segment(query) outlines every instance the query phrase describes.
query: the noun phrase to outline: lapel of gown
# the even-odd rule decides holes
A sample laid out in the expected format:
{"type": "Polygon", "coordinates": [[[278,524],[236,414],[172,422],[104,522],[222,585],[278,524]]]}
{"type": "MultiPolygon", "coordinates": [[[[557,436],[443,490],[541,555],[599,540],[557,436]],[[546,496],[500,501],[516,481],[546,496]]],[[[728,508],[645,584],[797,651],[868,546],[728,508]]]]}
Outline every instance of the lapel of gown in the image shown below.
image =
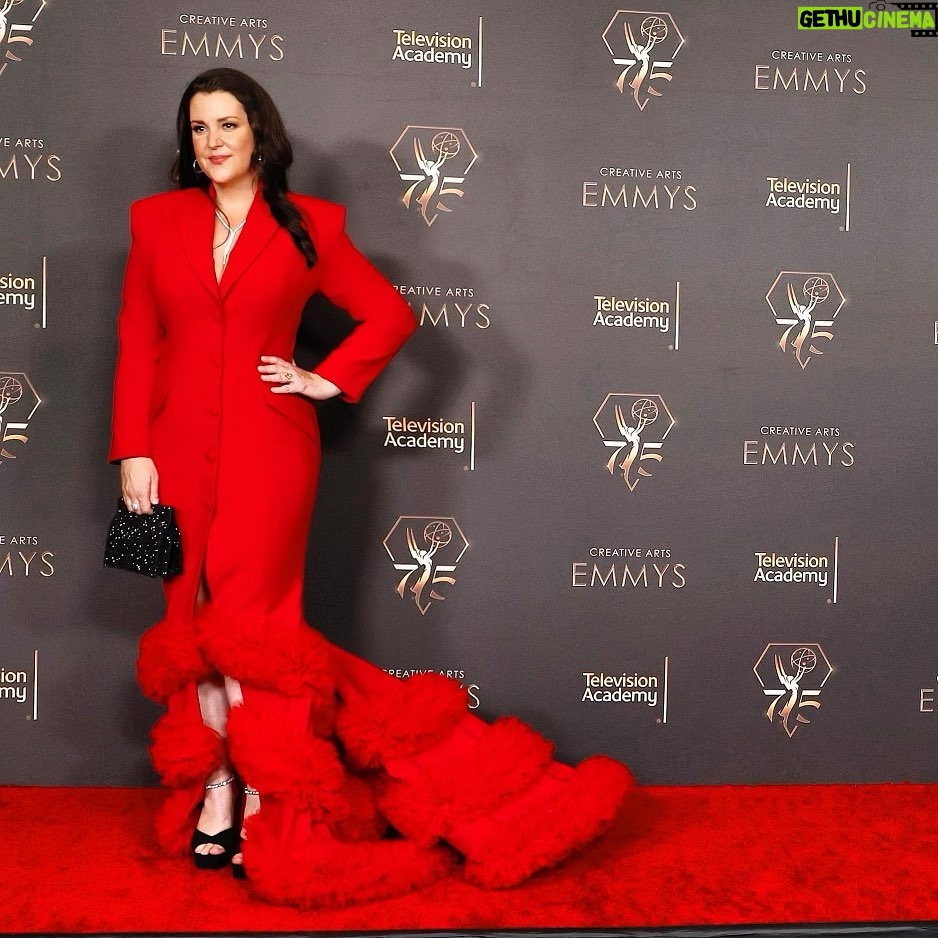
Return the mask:
{"type": "Polygon", "coordinates": [[[222,297],[226,296],[243,273],[251,266],[278,231],[280,227],[271,213],[267,202],[262,192],[258,190],[250,207],[245,224],[233,248],[219,285],[222,297]]]}
{"type": "Polygon", "coordinates": [[[198,278],[214,297],[218,297],[218,285],[215,278],[212,250],[212,242],[214,234],[214,207],[208,194],[200,189],[190,189],[191,197],[176,217],[183,252],[198,278]]]}

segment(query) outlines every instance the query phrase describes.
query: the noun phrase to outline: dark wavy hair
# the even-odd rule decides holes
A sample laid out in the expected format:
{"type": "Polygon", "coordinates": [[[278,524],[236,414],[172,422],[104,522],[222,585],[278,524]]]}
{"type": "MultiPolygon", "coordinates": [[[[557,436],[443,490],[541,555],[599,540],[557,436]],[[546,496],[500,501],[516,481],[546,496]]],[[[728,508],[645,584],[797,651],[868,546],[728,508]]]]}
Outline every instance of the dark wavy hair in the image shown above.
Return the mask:
{"type": "Polygon", "coordinates": [[[196,187],[207,191],[210,182],[207,176],[194,169],[195,156],[190,123],[190,103],[194,95],[199,93],[228,92],[238,100],[245,110],[254,139],[254,152],[252,156],[262,188],[263,195],[274,218],[290,235],[310,267],[316,262],[316,251],[299,209],[287,197],[288,187],[287,172],[293,161],[293,151],[281,117],[271,97],[262,86],[247,74],[231,68],[215,68],[203,72],[196,76],[186,88],[179,105],[176,124],[178,143],[177,157],[171,171],[171,179],[183,189],[196,187]]]}

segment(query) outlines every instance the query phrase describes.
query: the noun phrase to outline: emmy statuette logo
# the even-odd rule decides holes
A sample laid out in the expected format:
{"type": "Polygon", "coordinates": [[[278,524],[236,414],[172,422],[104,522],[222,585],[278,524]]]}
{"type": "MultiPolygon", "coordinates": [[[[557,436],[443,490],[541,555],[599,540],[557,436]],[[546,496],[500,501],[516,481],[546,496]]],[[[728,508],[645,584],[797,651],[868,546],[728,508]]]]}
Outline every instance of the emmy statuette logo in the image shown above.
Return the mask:
{"type": "Polygon", "coordinates": [[[673,78],[670,69],[685,40],[670,13],[629,10],[617,10],[603,33],[603,40],[620,72],[615,86],[625,95],[627,88],[639,110],[644,110],[650,99],[662,97],[660,82],[670,82],[673,78]]]}
{"type": "Polygon", "coordinates": [[[630,491],[634,491],[641,478],[651,478],[651,466],[664,460],[661,450],[668,435],[676,423],[661,394],[609,393],[594,416],[593,421],[603,440],[603,445],[612,452],[606,463],[606,469],[612,475],[620,475],[630,491]]]}
{"type": "Polygon", "coordinates": [[[834,337],[832,330],[836,317],[847,301],[833,275],[827,272],[781,271],[766,294],[766,300],[779,327],[784,329],[777,345],[785,354],[792,354],[802,369],[806,369],[813,355],[822,355],[826,346],[834,337]]]}
{"type": "Polygon", "coordinates": [[[412,600],[421,614],[425,614],[434,602],[442,602],[446,597],[441,591],[447,586],[454,586],[456,566],[468,547],[468,541],[454,518],[439,516],[401,516],[394,524],[383,542],[396,570],[403,573],[395,590],[401,598],[412,600]]]}
{"type": "Polygon", "coordinates": [[[418,212],[428,227],[443,213],[453,213],[451,199],[464,197],[462,185],[478,156],[463,129],[452,127],[429,127],[408,125],[389,152],[406,187],[402,199],[405,208],[418,212]]]}
{"type": "Polygon", "coordinates": [[[47,5],[47,0],[0,0],[0,57],[0,75],[2,75],[11,62],[21,62],[24,49],[33,45],[34,41],[31,34],[35,23],[47,5]]]}
{"type": "Polygon", "coordinates": [[[0,372],[0,466],[5,460],[17,458],[15,454],[8,449],[6,445],[15,443],[24,444],[28,442],[28,437],[25,432],[29,422],[41,402],[41,400],[27,377],[24,373],[10,373],[0,372]]]}
{"type": "Polygon", "coordinates": [[[812,643],[782,643],[767,645],[753,669],[766,697],[771,699],[765,714],[770,722],[779,726],[791,739],[800,728],[809,724],[821,705],[819,698],[822,689],[833,672],[833,668],[820,645],[812,643]]]}

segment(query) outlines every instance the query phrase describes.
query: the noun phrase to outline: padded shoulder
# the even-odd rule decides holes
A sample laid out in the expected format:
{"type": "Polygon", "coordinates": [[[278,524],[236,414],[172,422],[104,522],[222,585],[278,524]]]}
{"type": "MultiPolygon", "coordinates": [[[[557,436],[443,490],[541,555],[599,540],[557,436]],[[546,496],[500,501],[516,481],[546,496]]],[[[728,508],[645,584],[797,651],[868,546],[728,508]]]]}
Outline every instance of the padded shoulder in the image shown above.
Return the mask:
{"type": "Polygon", "coordinates": [[[333,244],[335,244],[344,231],[346,210],[342,205],[314,197],[292,192],[288,196],[302,213],[306,222],[318,254],[325,254],[333,244]]]}
{"type": "Polygon", "coordinates": [[[135,201],[131,204],[130,211],[131,228],[135,235],[143,234],[164,219],[174,216],[185,207],[206,198],[202,189],[191,189],[177,189],[151,195],[135,201]]]}

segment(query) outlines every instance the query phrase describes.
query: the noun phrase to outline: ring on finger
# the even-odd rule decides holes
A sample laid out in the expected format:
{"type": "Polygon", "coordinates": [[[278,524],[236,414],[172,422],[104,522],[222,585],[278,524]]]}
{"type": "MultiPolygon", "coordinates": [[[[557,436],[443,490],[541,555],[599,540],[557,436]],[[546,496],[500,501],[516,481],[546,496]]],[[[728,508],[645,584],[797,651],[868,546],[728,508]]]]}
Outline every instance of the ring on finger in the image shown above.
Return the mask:
{"type": "Polygon", "coordinates": [[[284,382],[289,382],[293,380],[293,374],[289,372],[283,372],[280,379],[284,382]]]}
{"type": "Polygon", "coordinates": [[[131,510],[135,510],[139,509],[140,505],[141,504],[137,501],[133,501],[131,504],[131,510]]]}

